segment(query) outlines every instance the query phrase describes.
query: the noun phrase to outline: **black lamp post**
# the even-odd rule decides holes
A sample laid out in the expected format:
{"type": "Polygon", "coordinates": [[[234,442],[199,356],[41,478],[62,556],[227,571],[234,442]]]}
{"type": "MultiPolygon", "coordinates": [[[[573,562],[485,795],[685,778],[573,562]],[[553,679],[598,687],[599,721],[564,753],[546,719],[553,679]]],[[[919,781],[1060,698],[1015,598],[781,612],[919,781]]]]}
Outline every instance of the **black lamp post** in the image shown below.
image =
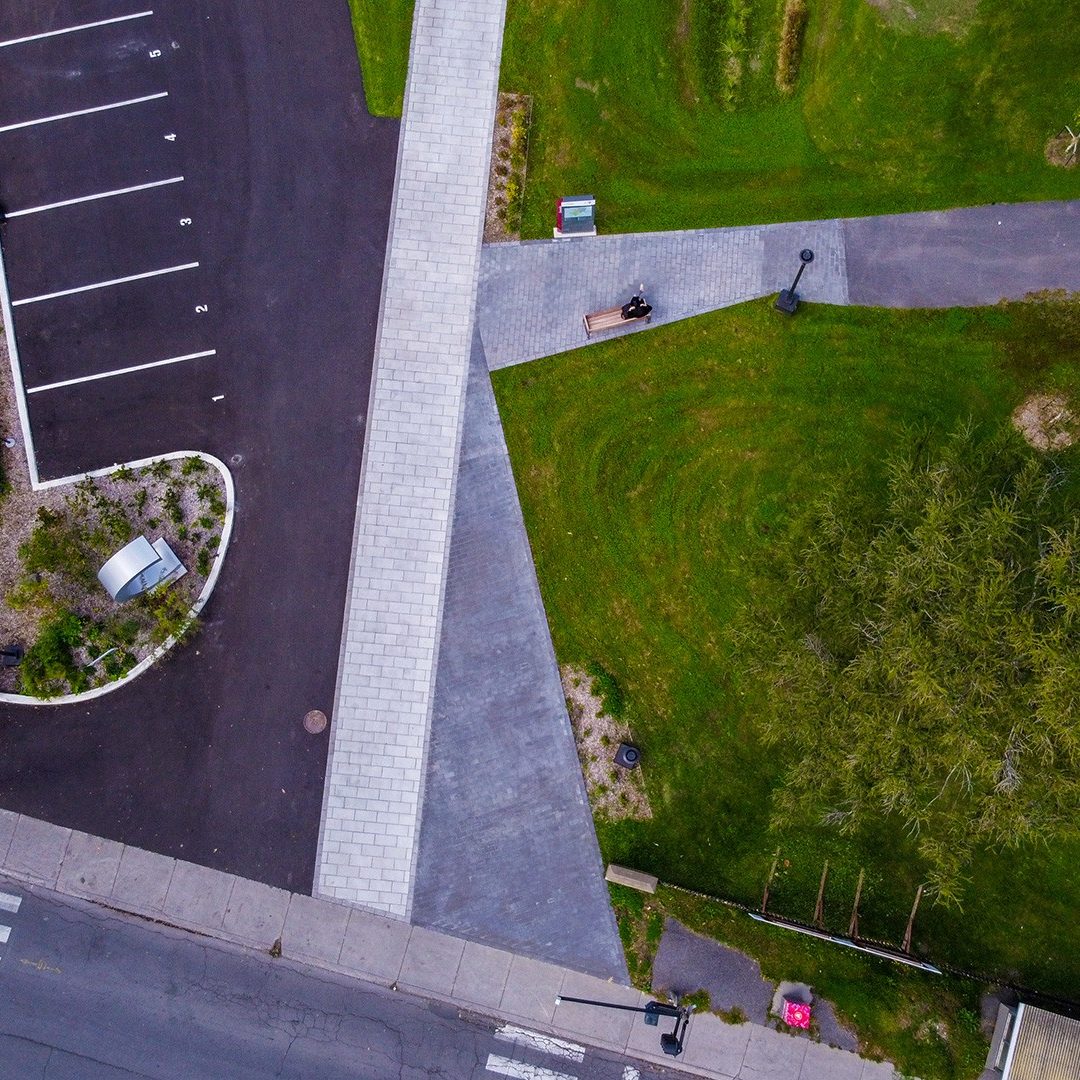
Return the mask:
{"type": "Polygon", "coordinates": [[[690,1016],[694,1009],[693,1005],[684,1008],[655,1001],[647,1002],[643,1008],[568,996],[556,996],[556,1006],[562,1001],[644,1014],[646,1025],[657,1026],[660,1016],[676,1018],[674,1030],[669,1033],[661,1033],[660,1040],[663,1053],[676,1057],[683,1052],[683,1041],[690,1016]]]}
{"type": "Polygon", "coordinates": [[[796,312],[799,301],[795,290],[806,267],[814,258],[814,253],[810,248],[800,250],[800,266],[790,289],[782,290],[779,294],[774,306],[778,310],[790,315],[796,312]]]}

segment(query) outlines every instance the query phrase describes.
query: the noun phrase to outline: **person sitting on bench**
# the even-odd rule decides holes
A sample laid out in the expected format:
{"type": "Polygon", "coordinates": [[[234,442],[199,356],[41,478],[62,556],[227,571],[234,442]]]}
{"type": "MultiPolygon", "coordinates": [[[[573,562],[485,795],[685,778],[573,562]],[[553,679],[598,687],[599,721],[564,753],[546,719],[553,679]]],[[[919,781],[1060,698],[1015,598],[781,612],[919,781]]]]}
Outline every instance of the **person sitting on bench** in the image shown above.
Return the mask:
{"type": "Polygon", "coordinates": [[[622,307],[621,312],[621,316],[623,320],[644,318],[651,312],[652,308],[645,300],[643,296],[634,295],[629,302],[622,307]]]}

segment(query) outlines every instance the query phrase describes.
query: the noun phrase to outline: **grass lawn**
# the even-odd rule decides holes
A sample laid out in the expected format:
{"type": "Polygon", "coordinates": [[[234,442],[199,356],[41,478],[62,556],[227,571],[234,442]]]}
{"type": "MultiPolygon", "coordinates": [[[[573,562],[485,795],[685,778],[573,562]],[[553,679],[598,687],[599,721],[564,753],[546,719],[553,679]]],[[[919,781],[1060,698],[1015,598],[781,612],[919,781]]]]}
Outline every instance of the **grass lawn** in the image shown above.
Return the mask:
{"type": "Polygon", "coordinates": [[[377,116],[401,117],[407,67],[414,0],[348,0],[363,76],[368,112],[377,116]]]}
{"type": "Polygon", "coordinates": [[[522,236],[550,236],[557,196],[582,192],[596,194],[601,232],[669,229],[879,213],[1080,195],[1080,169],[1062,170],[1046,164],[1043,147],[1080,109],[1069,17],[1061,5],[960,0],[913,0],[914,21],[892,0],[881,0],[889,16],[866,0],[812,0],[800,71],[793,95],[783,96],[774,85],[781,0],[509,0],[500,88],[535,97],[522,236]],[[730,46],[726,13],[742,6],[749,14],[745,36],[730,46]],[[731,109],[724,104],[729,82],[718,58],[726,54],[740,73],[731,109]]]}
{"type": "MultiPolygon", "coordinates": [[[[830,928],[845,933],[859,867],[867,869],[860,926],[865,937],[899,943],[922,869],[905,839],[889,822],[853,841],[800,822],[781,834],[768,829],[769,799],[782,763],[757,743],[753,721],[758,702],[727,629],[762,578],[755,576],[756,557],[800,501],[843,470],[854,470],[867,484],[881,485],[880,461],[912,425],[952,428],[962,418],[1001,423],[1030,389],[1080,390],[1078,335],[1040,305],[1015,305],[979,311],[904,312],[805,306],[795,319],[783,319],[761,301],[495,373],[494,382],[559,663],[601,663],[620,683],[635,741],[641,747],[654,820],[597,824],[605,859],[657,874],[662,880],[747,903],[757,903],[775,850],[782,852],[769,910],[810,921],[824,858],[831,864],[825,911],[830,928]]],[[[1074,997],[1080,970],[1080,931],[1073,916],[1080,904],[1080,837],[1066,846],[982,857],[974,867],[962,912],[924,905],[915,927],[915,950],[967,970],[1007,978],[1063,998],[1074,997]]]]}

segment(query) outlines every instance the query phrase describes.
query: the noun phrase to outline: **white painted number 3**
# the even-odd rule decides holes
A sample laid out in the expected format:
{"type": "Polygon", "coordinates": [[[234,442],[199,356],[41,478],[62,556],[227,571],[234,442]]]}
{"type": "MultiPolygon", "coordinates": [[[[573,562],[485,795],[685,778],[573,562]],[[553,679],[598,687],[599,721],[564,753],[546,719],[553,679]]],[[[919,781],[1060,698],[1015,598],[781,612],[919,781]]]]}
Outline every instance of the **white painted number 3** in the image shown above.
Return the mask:
{"type": "Polygon", "coordinates": [[[192,219],[188,217],[184,217],[179,220],[179,224],[182,226],[190,226],[192,223],[192,219]]]}

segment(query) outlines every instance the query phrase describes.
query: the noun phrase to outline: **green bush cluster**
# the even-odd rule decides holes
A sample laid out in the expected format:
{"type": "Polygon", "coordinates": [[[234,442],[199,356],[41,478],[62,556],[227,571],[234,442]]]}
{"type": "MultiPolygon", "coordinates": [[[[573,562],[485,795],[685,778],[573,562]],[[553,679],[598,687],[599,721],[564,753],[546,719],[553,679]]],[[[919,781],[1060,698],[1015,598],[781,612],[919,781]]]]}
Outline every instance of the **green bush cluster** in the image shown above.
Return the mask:
{"type": "Polygon", "coordinates": [[[734,110],[747,61],[752,0],[700,0],[697,11],[699,26],[697,35],[699,64],[703,83],[710,95],[727,109],[734,110]]]}

